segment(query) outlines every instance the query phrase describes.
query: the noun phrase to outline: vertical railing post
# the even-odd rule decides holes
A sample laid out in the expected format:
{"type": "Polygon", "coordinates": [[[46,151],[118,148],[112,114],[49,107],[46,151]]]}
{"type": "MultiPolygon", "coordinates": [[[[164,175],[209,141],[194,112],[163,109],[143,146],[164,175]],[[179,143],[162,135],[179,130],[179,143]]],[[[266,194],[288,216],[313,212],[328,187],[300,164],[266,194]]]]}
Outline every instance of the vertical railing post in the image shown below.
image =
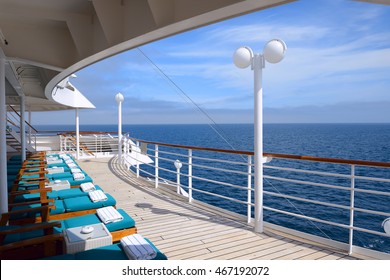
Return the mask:
{"type": "Polygon", "coordinates": [[[252,205],[251,207],[252,199],[252,156],[250,155],[248,155],[248,162],[247,173],[248,171],[247,180],[247,189],[248,187],[247,194],[247,204],[248,202],[247,209],[247,223],[249,224],[251,221],[251,211],[252,205]]]}
{"type": "Polygon", "coordinates": [[[155,145],[155,188],[158,188],[159,173],[158,158],[159,155],[158,150],[158,145],[155,145]]]}
{"type": "Polygon", "coordinates": [[[65,141],[64,148],[65,146],[65,151],[68,151],[68,138],[66,135],[64,141],[65,141]]]}
{"type": "MultiPolygon", "coordinates": [[[[95,137],[99,137],[96,139],[99,139],[100,151],[103,155],[104,152],[103,151],[103,143],[102,145],[103,140],[101,139],[103,139],[101,134],[100,134],[95,137]]],[[[98,141],[97,142],[98,144],[98,141]]],[[[98,145],[97,146],[98,148],[98,145]]]]}
{"type": "Polygon", "coordinates": [[[192,149],[189,149],[188,152],[188,195],[189,203],[193,202],[192,201],[192,149]]]}
{"type": "MultiPolygon", "coordinates": [[[[137,178],[139,178],[140,168],[139,169],[138,153],[136,152],[132,153],[135,155],[136,159],[136,174],[137,178]]],[[[136,145],[138,149],[135,150],[141,149],[139,148],[140,146],[140,142],[138,141],[136,141],[136,145]]]]}
{"type": "Polygon", "coordinates": [[[354,216],[354,206],[355,186],[355,165],[351,165],[351,183],[350,202],[350,222],[349,227],[350,225],[349,234],[349,255],[351,255],[353,250],[353,236],[354,216]]]}
{"type": "Polygon", "coordinates": [[[60,139],[60,152],[61,152],[65,151],[63,149],[63,136],[61,135],[59,135],[60,139]]]}
{"type": "Polygon", "coordinates": [[[75,114],[76,132],[76,159],[78,160],[80,156],[80,139],[79,122],[79,109],[77,108],[75,108],[75,114]]]}

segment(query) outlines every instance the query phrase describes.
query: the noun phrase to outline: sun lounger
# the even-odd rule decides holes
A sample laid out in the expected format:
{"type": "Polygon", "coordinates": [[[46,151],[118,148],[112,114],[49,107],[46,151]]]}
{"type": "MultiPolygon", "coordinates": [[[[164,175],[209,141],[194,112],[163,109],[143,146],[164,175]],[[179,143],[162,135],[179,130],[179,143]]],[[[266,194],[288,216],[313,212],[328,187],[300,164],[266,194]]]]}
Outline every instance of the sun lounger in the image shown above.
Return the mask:
{"type": "MultiPolygon", "coordinates": [[[[27,225],[22,225],[0,226],[0,251],[1,259],[18,259],[41,258],[46,256],[62,254],[64,249],[63,230],[73,228],[102,223],[97,214],[89,214],[85,215],[66,219],[27,225]],[[32,245],[39,252],[33,251],[31,256],[26,254],[32,245]],[[49,246],[43,250],[42,245],[49,246]],[[46,236],[48,239],[44,242],[46,236]],[[55,244],[52,244],[54,239],[55,244]],[[38,243],[36,245],[34,241],[38,243]]],[[[137,229],[135,226],[135,222],[123,209],[117,209],[118,213],[124,218],[119,221],[105,224],[112,237],[112,242],[118,242],[125,236],[131,235],[137,233],[137,229]]],[[[42,211],[47,210],[44,206],[38,209],[29,209],[29,211],[42,211]]],[[[7,218],[13,215],[10,211],[2,221],[5,223],[7,218]]]]}
{"type": "MultiPolygon", "coordinates": [[[[97,212],[96,209],[108,206],[116,206],[116,201],[110,194],[106,193],[107,200],[95,202],[92,202],[89,196],[74,197],[70,198],[62,199],[50,199],[48,204],[52,206],[47,221],[51,220],[64,219],[74,216],[79,216],[97,212]]],[[[24,215],[19,214],[17,215],[13,215],[10,222],[13,224],[32,223],[41,222],[43,218],[39,216],[39,213],[31,213],[24,215]]],[[[27,204],[27,203],[16,204],[12,206],[12,210],[19,210],[28,209],[41,206],[43,201],[32,201],[27,204]]]]}
{"type": "MultiPolygon", "coordinates": [[[[129,260],[120,242],[115,244],[114,244],[89,250],[72,254],[59,255],[47,258],[44,259],[49,260],[129,260]]],[[[153,248],[156,252],[156,257],[151,260],[168,260],[167,256],[160,251],[149,239],[145,238],[145,239],[153,248]]]]}
{"type": "MultiPolygon", "coordinates": [[[[88,192],[84,192],[81,188],[69,188],[71,189],[58,190],[54,190],[47,192],[47,198],[58,199],[64,199],[77,197],[84,196],[88,196],[88,192]]],[[[10,196],[15,196],[13,202],[18,203],[16,202],[32,201],[36,200],[40,198],[40,193],[38,192],[29,191],[25,193],[21,192],[18,192],[10,193],[10,196]],[[22,193],[19,195],[14,195],[18,193],[22,193]]],[[[95,190],[99,190],[104,191],[98,185],[94,185],[95,190]]]]}
{"type": "Polygon", "coordinates": [[[137,232],[136,225],[135,221],[122,209],[117,209],[117,210],[123,218],[122,220],[116,222],[106,223],[99,218],[98,214],[89,214],[81,216],[66,219],[57,221],[61,222],[61,227],[54,228],[55,233],[59,233],[66,229],[88,225],[100,223],[104,223],[108,230],[111,233],[113,242],[117,242],[123,237],[137,232]]]}

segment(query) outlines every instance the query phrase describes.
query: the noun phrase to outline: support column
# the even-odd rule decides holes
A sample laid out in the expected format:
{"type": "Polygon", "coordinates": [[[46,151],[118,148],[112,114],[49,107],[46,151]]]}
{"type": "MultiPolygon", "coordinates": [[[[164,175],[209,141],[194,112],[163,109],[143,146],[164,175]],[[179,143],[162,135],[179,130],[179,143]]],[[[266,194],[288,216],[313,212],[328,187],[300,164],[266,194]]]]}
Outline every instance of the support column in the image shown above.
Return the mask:
{"type": "Polygon", "coordinates": [[[32,138],[31,140],[32,134],[32,130],[31,126],[32,122],[32,115],[31,108],[28,112],[28,122],[30,125],[28,128],[28,144],[31,145],[32,143],[32,138]]]}
{"type": "Polygon", "coordinates": [[[20,132],[21,150],[21,160],[22,162],[26,160],[26,138],[25,119],[25,97],[26,96],[22,95],[20,97],[20,132]]]}
{"type": "Polygon", "coordinates": [[[262,78],[263,58],[260,54],[255,54],[253,59],[254,81],[254,137],[255,141],[254,146],[254,174],[255,180],[254,184],[255,206],[255,232],[263,233],[263,159],[262,161],[263,153],[263,123],[262,100],[262,78]]]}
{"type": "Polygon", "coordinates": [[[80,154],[80,146],[79,139],[80,141],[79,132],[79,110],[80,109],[76,108],[76,121],[75,119],[76,123],[76,158],[78,161],[80,154]]]}
{"type": "Polygon", "coordinates": [[[0,215],[8,211],[8,200],[7,177],[7,156],[6,133],[6,104],[5,81],[5,56],[2,49],[0,47],[0,215]]]}
{"type": "Polygon", "coordinates": [[[119,163],[122,163],[122,102],[119,102],[118,107],[118,155],[119,163]]]}

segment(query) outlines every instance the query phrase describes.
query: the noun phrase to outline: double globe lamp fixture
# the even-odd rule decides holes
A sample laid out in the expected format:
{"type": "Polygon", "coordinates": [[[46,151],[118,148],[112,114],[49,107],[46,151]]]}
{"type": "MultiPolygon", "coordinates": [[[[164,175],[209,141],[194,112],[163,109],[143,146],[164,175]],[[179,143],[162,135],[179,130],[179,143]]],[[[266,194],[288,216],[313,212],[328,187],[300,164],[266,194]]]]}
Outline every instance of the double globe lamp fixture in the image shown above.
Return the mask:
{"type": "Polygon", "coordinates": [[[255,197],[254,218],[255,232],[263,232],[263,164],[265,161],[263,158],[263,123],[262,100],[262,70],[265,66],[265,61],[274,64],[279,62],[284,58],[287,48],[286,44],[281,39],[273,39],[264,45],[263,54],[254,54],[251,48],[246,46],[238,48],[235,52],[233,58],[234,64],[239,68],[244,69],[251,65],[251,68],[254,72],[254,193],[255,197]]]}

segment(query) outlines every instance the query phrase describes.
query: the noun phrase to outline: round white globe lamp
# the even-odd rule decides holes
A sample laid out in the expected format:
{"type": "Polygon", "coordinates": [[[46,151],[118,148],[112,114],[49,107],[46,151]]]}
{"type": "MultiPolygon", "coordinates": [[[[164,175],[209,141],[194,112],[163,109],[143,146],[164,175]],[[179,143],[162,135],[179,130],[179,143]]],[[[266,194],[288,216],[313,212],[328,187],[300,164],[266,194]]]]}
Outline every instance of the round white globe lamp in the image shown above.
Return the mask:
{"type": "Polygon", "coordinates": [[[248,67],[252,62],[253,54],[252,50],[248,47],[244,47],[246,46],[238,48],[234,53],[233,58],[233,60],[235,65],[239,68],[243,69],[248,67]]]}
{"type": "Polygon", "coordinates": [[[274,39],[270,41],[264,46],[263,53],[263,55],[266,61],[270,63],[277,63],[281,61],[284,57],[287,49],[285,42],[279,39],[274,39]]]}
{"type": "Polygon", "coordinates": [[[390,218],[388,218],[384,220],[382,224],[382,226],[384,230],[386,233],[386,234],[390,235],[390,218]]]}
{"type": "Polygon", "coordinates": [[[119,104],[124,101],[124,97],[123,94],[119,93],[117,93],[115,97],[115,99],[117,103],[118,104],[119,104]]]}

